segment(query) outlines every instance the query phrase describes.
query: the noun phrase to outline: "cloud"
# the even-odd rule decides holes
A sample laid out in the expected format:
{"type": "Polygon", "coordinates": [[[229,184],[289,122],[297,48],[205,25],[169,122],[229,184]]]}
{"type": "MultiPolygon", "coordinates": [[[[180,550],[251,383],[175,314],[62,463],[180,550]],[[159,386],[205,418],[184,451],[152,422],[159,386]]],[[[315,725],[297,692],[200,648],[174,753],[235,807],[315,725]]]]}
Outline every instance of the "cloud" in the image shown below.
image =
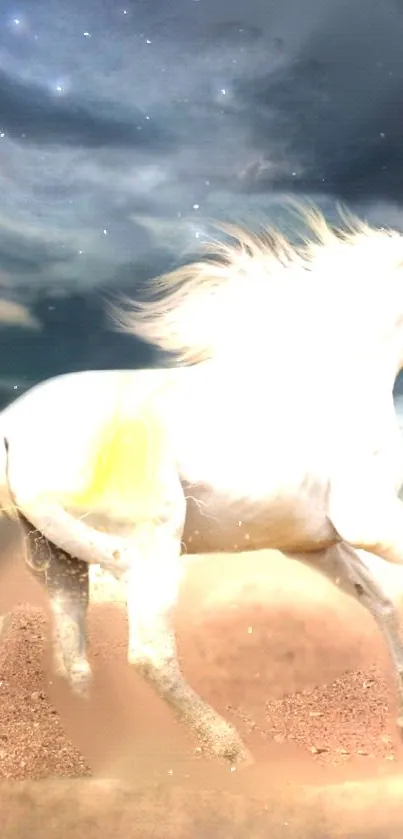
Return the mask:
{"type": "Polygon", "coordinates": [[[118,102],[103,101],[101,107],[98,101],[84,100],[80,97],[58,96],[50,89],[45,89],[37,84],[23,82],[0,70],[0,99],[2,103],[1,119],[9,137],[26,138],[32,143],[56,144],[80,146],[87,148],[114,147],[123,148],[128,145],[132,148],[145,147],[149,153],[154,149],[166,149],[170,142],[170,134],[167,128],[161,129],[154,121],[148,121],[143,113],[133,104],[129,111],[118,102]]]}
{"type": "Polygon", "coordinates": [[[246,191],[266,191],[271,188],[307,191],[313,190],[341,196],[348,200],[373,196],[401,200],[403,182],[402,157],[402,123],[400,115],[401,88],[403,83],[403,63],[401,57],[401,45],[403,34],[403,17],[391,3],[372,5],[371,10],[361,1],[353,5],[342,3],[332,9],[328,6],[326,15],[314,25],[291,59],[275,69],[269,67],[253,78],[239,79],[238,94],[248,115],[250,130],[250,148],[256,150],[243,174],[246,191]]]}
{"type": "Polygon", "coordinates": [[[20,303],[2,298],[0,298],[0,328],[5,326],[10,327],[16,327],[37,330],[41,329],[41,325],[38,319],[30,312],[29,308],[20,303]]]}
{"type": "Polygon", "coordinates": [[[170,267],[196,247],[214,219],[228,219],[248,224],[257,218],[288,225],[279,199],[293,191],[313,199],[333,218],[338,198],[374,223],[402,226],[403,132],[400,103],[403,80],[403,10],[399,2],[372,3],[342,0],[254,0],[211,0],[113,4],[97,4],[89,0],[69,0],[69,15],[61,14],[60,0],[38,0],[18,16],[5,4],[0,15],[0,295],[24,307],[44,324],[41,332],[27,328],[24,347],[17,348],[5,328],[1,330],[0,360],[22,375],[28,363],[45,373],[97,364],[130,364],[139,351],[104,334],[92,308],[104,290],[135,292],[137,284],[170,267]]]}

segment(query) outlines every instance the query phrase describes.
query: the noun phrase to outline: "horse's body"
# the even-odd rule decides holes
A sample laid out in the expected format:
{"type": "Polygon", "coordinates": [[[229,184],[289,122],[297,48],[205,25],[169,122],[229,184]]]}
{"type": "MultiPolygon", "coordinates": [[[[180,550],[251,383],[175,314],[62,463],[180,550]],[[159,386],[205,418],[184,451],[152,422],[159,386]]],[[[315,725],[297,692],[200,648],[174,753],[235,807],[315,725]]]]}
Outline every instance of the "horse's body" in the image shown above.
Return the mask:
{"type": "MultiPolygon", "coordinates": [[[[181,512],[183,495],[187,504],[181,539],[184,552],[193,554],[220,550],[231,551],[272,547],[287,550],[317,550],[340,541],[330,519],[326,501],[332,477],[336,473],[338,445],[346,446],[346,435],[334,435],[334,448],[324,445],[321,453],[318,436],[313,450],[313,431],[320,435],[320,427],[306,429],[300,413],[296,424],[290,406],[284,419],[284,398],[271,391],[273,402],[265,405],[257,398],[253,400],[253,440],[245,432],[245,408],[237,393],[231,395],[224,375],[216,382],[209,369],[183,368],[134,372],[106,371],[72,374],[52,379],[34,388],[6,409],[0,419],[0,438],[9,442],[9,456],[3,446],[3,477],[7,460],[11,488],[24,487],[24,497],[18,495],[20,508],[27,513],[32,500],[36,505],[41,498],[56,502],[78,518],[85,516],[85,522],[102,520],[102,527],[112,532],[117,522],[119,532],[133,525],[133,519],[144,518],[143,506],[164,504],[174,497],[181,512]],[[288,418],[291,433],[285,433],[288,418]],[[316,453],[316,470],[311,468],[316,453]]],[[[392,405],[391,427],[384,443],[386,456],[395,419],[392,405]]],[[[113,560],[108,570],[114,570],[117,562],[113,560]]],[[[96,554],[89,560],[99,562],[96,554]]]]}
{"type": "Polygon", "coordinates": [[[241,761],[247,755],[237,733],[196,696],[181,676],[177,662],[172,617],[186,553],[275,548],[315,558],[322,550],[332,550],[341,576],[370,610],[385,634],[400,679],[403,669],[403,656],[394,609],[357,553],[359,547],[392,562],[403,563],[403,509],[396,493],[403,482],[403,448],[392,397],[395,377],[403,362],[403,237],[359,228],[345,240],[332,234],[318,218],[313,226],[320,244],[294,251],[281,237],[258,244],[245,236],[240,255],[224,248],[227,264],[202,263],[192,269],[187,292],[173,291],[173,309],[156,307],[156,315],[138,317],[136,331],[171,349],[194,351],[195,365],[165,370],[86,372],[59,377],[36,387],[9,406],[0,417],[0,437],[4,442],[0,473],[4,509],[18,509],[33,552],[44,556],[62,663],[73,686],[89,675],[84,643],[85,610],[88,599],[88,563],[96,562],[126,580],[129,623],[129,658],[218,755],[241,761]],[[229,326],[210,318],[217,309],[221,319],[226,310],[229,326]],[[273,270],[291,277],[281,285],[273,270]],[[378,279],[383,269],[389,283],[382,286],[378,279]],[[359,305],[365,290],[368,312],[359,305]],[[340,283],[325,282],[334,271],[340,283]],[[359,272],[368,272],[366,287],[359,272]],[[342,273],[350,269],[350,285],[342,273]],[[206,300],[212,311],[202,310],[206,300]]]}

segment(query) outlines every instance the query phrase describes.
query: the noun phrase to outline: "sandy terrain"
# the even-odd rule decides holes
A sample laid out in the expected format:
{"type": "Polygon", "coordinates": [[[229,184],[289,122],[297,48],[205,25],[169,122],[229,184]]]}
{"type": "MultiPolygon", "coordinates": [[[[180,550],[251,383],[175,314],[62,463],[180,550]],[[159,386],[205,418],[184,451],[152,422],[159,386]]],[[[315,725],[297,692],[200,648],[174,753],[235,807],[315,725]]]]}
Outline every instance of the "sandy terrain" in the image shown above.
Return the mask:
{"type": "Polygon", "coordinates": [[[354,779],[379,779],[401,771],[402,749],[394,728],[395,694],[389,659],[376,627],[363,608],[315,571],[277,553],[212,557],[190,565],[176,619],[182,667],[193,687],[238,727],[257,760],[256,767],[237,777],[221,766],[212,766],[192,755],[196,744],[172,718],[171,713],[126,664],[126,618],[119,604],[101,602],[117,593],[95,580],[89,622],[91,657],[95,673],[94,696],[88,704],[72,699],[63,683],[54,678],[50,662],[46,602],[37,585],[18,564],[6,567],[1,586],[14,617],[5,629],[0,650],[0,779],[23,779],[96,775],[153,782],[172,779],[209,788],[217,785],[263,797],[272,784],[327,784],[354,779]]]}

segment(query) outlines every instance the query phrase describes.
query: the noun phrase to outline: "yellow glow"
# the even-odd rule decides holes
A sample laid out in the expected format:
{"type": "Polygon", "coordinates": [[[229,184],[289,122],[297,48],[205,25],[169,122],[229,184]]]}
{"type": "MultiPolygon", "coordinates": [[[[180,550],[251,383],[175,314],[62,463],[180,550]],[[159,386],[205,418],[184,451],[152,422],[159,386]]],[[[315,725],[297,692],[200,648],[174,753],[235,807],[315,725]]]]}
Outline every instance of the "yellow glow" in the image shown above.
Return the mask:
{"type": "Polygon", "coordinates": [[[123,516],[128,508],[132,514],[140,509],[144,510],[155,497],[161,482],[161,471],[166,459],[166,432],[156,412],[149,408],[134,416],[130,416],[119,406],[111,420],[102,429],[92,449],[81,488],[69,500],[70,504],[87,512],[108,511],[123,516]]]}

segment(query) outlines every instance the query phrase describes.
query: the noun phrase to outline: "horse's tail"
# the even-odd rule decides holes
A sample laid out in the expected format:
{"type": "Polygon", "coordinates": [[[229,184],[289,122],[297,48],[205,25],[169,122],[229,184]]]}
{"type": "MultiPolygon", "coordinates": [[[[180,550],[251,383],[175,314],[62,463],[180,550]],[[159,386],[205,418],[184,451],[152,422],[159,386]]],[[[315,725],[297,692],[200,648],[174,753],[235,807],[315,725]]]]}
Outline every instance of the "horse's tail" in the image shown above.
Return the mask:
{"type": "Polygon", "coordinates": [[[0,415],[0,513],[10,519],[16,519],[17,513],[13,501],[9,482],[8,471],[9,445],[6,428],[2,422],[3,412],[0,415]]]}
{"type": "Polygon", "coordinates": [[[12,496],[8,478],[8,441],[6,431],[2,421],[4,411],[0,415],[0,571],[3,564],[15,549],[17,544],[21,545],[21,527],[18,513],[18,509],[12,496]]]}
{"type": "Polygon", "coordinates": [[[2,426],[2,414],[0,414],[0,514],[5,516],[10,519],[15,518],[14,506],[12,501],[8,478],[8,441],[5,430],[2,426]]]}
{"type": "MultiPolygon", "coordinates": [[[[21,585],[26,586],[19,575],[25,564],[31,567],[33,571],[40,570],[35,568],[30,562],[30,554],[27,544],[26,537],[16,504],[13,498],[8,479],[8,452],[7,439],[4,418],[4,410],[0,414],[0,647],[11,625],[12,613],[17,601],[21,599],[21,585]],[[15,584],[15,573],[17,569],[18,585],[15,584]]],[[[30,592],[29,599],[32,602],[30,592]]]]}

